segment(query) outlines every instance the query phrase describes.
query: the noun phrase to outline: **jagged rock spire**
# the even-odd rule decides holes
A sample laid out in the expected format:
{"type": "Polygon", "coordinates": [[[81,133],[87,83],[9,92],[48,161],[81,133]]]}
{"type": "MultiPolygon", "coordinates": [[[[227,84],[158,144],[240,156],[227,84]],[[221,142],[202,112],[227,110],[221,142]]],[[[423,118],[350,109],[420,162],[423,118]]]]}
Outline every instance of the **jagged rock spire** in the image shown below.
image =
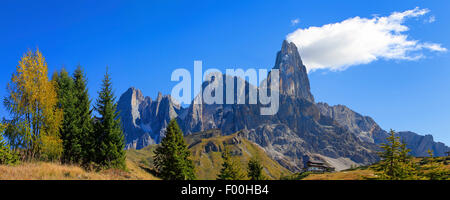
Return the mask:
{"type": "Polygon", "coordinates": [[[277,54],[277,56],[274,69],[280,69],[280,94],[301,98],[305,99],[311,102],[314,102],[314,98],[310,91],[310,86],[306,68],[303,64],[297,48],[295,44],[291,42],[284,40],[282,46],[281,50],[277,54]]]}

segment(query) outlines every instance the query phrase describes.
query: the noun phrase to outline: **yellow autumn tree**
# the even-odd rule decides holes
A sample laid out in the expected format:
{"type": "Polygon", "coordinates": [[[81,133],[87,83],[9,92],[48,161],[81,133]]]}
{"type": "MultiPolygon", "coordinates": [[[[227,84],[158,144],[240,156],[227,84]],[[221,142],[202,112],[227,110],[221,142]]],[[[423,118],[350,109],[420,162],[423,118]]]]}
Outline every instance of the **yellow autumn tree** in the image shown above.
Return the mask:
{"type": "Polygon", "coordinates": [[[5,106],[9,111],[12,118],[9,122],[20,128],[15,131],[13,140],[21,140],[22,147],[26,159],[34,159],[39,158],[49,160],[58,159],[62,152],[62,142],[59,135],[59,129],[62,118],[62,111],[56,107],[57,101],[57,95],[55,89],[55,82],[49,81],[47,64],[42,54],[39,50],[33,51],[29,50],[20,60],[15,73],[13,73],[11,80],[7,87],[8,95],[4,101],[5,106]]]}

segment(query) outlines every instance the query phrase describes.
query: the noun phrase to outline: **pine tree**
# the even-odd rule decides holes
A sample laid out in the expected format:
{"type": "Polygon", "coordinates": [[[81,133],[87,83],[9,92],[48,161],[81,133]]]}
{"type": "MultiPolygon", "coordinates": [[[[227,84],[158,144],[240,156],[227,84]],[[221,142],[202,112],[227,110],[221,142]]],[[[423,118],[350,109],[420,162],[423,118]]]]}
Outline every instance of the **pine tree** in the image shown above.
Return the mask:
{"type": "Polygon", "coordinates": [[[74,83],[73,79],[69,76],[68,72],[63,68],[59,74],[57,73],[54,74],[52,79],[56,82],[56,86],[58,99],[58,106],[63,112],[63,118],[62,123],[60,129],[60,133],[63,145],[63,150],[62,161],[66,163],[80,163],[82,158],[82,150],[81,141],[82,137],[77,131],[77,126],[76,122],[78,119],[76,115],[77,110],[76,103],[77,100],[74,94],[74,83]]]}
{"type": "Polygon", "coordinates": [[[175,119],[174,119],[169,122],[168,128],[167,126],[166,131],[166,135],[162,140],[160,145],[155,151],[155,165],[158,171],[159,176],[165,180],[195,180],[194,166],[190,158],[190,152],[188,149],[183,137],[183,134],[177,123],[175,119]]]}
{"type": "Polygon", "coordinates": [[[228,148],[224,148],[226,149],[222,152],[223,164],[222,162],[222,167],[218,176],[218,180],[239,180],[243,179],[243,176],[241,172],[240,168],[238,164],[232,157],[230,152],[228,148]]]}
{"type": "Polygon", "coordinates": [[[125,163],[124,136],[117,110],[117,104],[113,95],[111,79],[107,70],[102,85],[102,87],[98,94],[98,98],[95,105],[95,109],[100,116],[94,124],[95,138],[96,143],[95,148],[96,156],[95,154],[96,163],[105,168],[114,168],[125,169],[126,167],[125,163]]]}
{"type": "Polygon", "coordinates": [[[74,81],[74,90],[73,95],[76,100],[75,106],[76,110],[75,114],[76,118],[75,122],[76,126],[75,133],[80,136],[80,144],[82,148],[82,153],[81,151],[82,158],[81,162],[85,165],[95,161],[95,138],[93,128],[92,112],[90,106],[91,101],[90,100],[87,87],[87,81],[81,67],[82,66],[78,66],[74,73],[73,77],[74,81]]]}
{"type": "Polygon", "coordinates": [[[265,178],[263,174],[263,167],[260,162],[259,159],[255,158],[251,158],[253,159],[249,160],[247,168],[247,175],[250,180],[264,180],[265,178]]]}

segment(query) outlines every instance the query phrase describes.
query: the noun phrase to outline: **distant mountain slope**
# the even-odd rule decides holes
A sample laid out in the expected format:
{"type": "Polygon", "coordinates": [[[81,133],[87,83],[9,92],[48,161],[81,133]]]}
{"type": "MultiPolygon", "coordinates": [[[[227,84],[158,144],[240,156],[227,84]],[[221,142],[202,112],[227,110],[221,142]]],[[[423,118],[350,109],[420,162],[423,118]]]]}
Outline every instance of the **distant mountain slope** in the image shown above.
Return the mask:
{"type": "Polygon", "coordinates": [[[428,150],[432,150],[434,156],[446,156],[446,152],[450,152],[450,148],[443,143],[439,142],[435,142],[432,135],[427,135],[423,136],[413,132],[407,131],[402,131],[398,133],[401,139],[402,140],[407,144],[407,148],[411,149],[411,154],[418,157],[423,157],[428,156],[428,150]]]}
{"type": "MultiPolygon", "coordinates": [[[[317,106],[322,114],[331,118],[352,132],[361,140],[379,145],[380,144],[386,142],[385,138],[389,136],[388,132],[380,128],[380,127],[371,117],[363,116],[343,105],[330,106],[325,103],[318,103],[317,106]]],[[[432,135],[427,135],[423,136],[413,132],[407,131],[397,132],[402,141],[406,143],[408,148],[411,149],[411,155],[422,157],[424,156],[428,156],[428,150],[432,150],[435,156],[446,156],[445,152],[450,151],[450,148],[443,143],[434,141],[432,135]]]]}

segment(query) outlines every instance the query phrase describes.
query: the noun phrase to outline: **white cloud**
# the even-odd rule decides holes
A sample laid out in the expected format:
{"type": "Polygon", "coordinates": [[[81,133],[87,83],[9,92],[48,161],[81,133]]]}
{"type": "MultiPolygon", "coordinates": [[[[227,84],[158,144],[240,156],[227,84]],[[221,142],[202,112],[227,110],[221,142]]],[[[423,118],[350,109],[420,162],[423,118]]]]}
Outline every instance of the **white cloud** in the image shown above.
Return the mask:
{"type": "Polygon", "coordinates": [[[426,20],[427,23],[431,23],[435,22],[436,18],[435,20],[435,16],[431,16],[427,19],[429,20],[426,20]]]}
{"type": "Polygon", "coordinates": [[[300,19],[298,18],[291,20],[291,25],[293,26],[297,25],[300,21],[300,19]]]}
{"type": "Polygon", "coordinates": [[[444,52],[448,50],[437,43],[422,42],[408,38],[408,34],[404,34],[410,29],[404,23],[405,19],[409,18],[422,16],[428,13],[429,9],[421,9],[417,8],[401,12],[395,12],[388,16],[381,17],[375,16],[372,18],[353,17],[337,23],[324,25],[320,27],[311,27],[304,29],[298,29],[292,33],[288,34],[287,40],[295,43],[299,49],[303,61],[309,71],[313,71],[318,69],[343,70],[351,66],[362,64],[366,64],[381,58],[386,59],[409,60],[416,60],[424,57],[422,50],[444,52]]]}

